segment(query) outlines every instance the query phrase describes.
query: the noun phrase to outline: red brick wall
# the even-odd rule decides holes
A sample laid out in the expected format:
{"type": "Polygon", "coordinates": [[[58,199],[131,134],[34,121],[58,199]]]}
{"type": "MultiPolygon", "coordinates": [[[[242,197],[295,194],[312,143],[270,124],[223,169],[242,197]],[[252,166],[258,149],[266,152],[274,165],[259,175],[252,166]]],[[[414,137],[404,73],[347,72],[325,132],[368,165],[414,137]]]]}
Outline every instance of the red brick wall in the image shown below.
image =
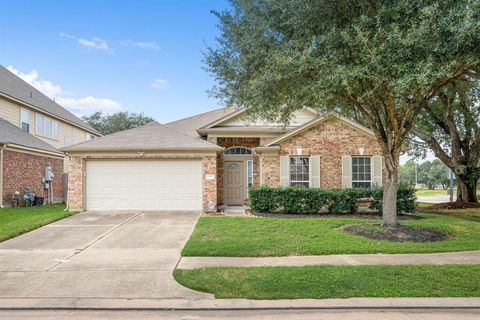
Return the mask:
{"type": "Polygon", "coordinates": [[[55,177],[53,183],[53,190],[54,202],[63,202],[63,183],[62,176],[64,163],[63,159],[54,158],[45,156],[37,155],[9,150],[4,150],[3,173],[3,202],[5,206],[11,206],[10,195],[18,191],[20,192],[21,202],[23,202],[23,191],[25,187],[31,187],[37,196],[44,196],[47,201],[47,192],[43,187],[41,181],[44,174],[44,168],[48,165],[52,166],[53,172],[55,177]]]}
{"type": "Polygon", "coordinates": [[[263,183],[273,186],[277,186],[280,184],[279,171],[279,156],[292,155],[297,155],[297,147],[302,147],[302,155],[320,155],[320,182],[322,188],[342,188],[342,156],[353,155],[358,155],[358,148],[365,148],[364,155],[369,156],[382,154],[381,149],[375,138],[354,128],[342,121],[335,119],[331,119],[280,143],[280,154],[274,157],[267,155],[263,155],[262,162],[262,173],[263,183]]]}
{"type": "MultiPolygon", "coordinates": [[[[247,137],[241,138],[224,138],[220,137],[218,138],[209,138],[209,142],[215,143],[222,147],[226,149],[232,147],[243,147],[251,149],[259,146],[261,138],[245,138],[247,137]]],[[[217,200],[218,204],[223,204],[223,174],[224,158],[223,153],[219,153],[217,157],[217,200]]],[[[253,165],[253,185],[257,187],[260,183],[260,172],[259,155],[252,155],[253,165]]]]}

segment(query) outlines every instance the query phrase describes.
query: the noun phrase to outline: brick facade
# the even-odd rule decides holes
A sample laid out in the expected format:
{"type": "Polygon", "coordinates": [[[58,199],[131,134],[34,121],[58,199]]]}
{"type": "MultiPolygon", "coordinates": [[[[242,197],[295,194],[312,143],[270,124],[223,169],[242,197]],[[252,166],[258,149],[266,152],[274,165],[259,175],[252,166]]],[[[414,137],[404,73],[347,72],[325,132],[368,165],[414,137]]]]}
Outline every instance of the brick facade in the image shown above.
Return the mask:
{"type": "Polygon", "coordinates": [[[149,154],[139,157],[138,154],[111,154],[109,155],[98,155],[94,156],[84,155],[71,155],[69,158],[69,170],[68,193],[68,205],[70,210],[83,210],[85,206],[84,196],[85,180],[84,176],[85,164],[85,160],[92,159],[202,159],[202,180],[203,188],[202,199],[203,209],[207,212],[209,200],[216,202],[217,196],[217,190],[216,186],[218,177],[216,173],[217,163],[217,157],[215,154],[211,155],[197,155],[193,154],[189,155],[149,154]],[[214,174],[214,180],[206,179],[206,174],[214,174]]]}
{"type": "MultiPolygon", "coordinates": [[[[280,152],[277,158],[281,155],[297,155],[297,149],[299,146],[302,150],[302,155],[316,155],[320,156],[320,183],[322,188],[342,188],[342,156],[348,156],[359,155],[359,148],[365,148],[364,155],[369,156],[382,154],[381,148],[374,137],[360,131],[340,120],[336,119],[329,119],[307,130],[280,143],[280,152]]],[[[269,157],[265,155],[262,160],[266,169],[263,173],[263,181],[270,185],[279,185],[280,181],[279,177],[274,174],[279,171],[279,162],[272,161],[269,157]],[[274,165],[278,165],[277,169],[274,165]]]]}
{"type": "Polygon", "coordinates": [[[11,205],[11,197],[16,191],[20,191],[20,203],[23,203],[23,196],[24,188],[31,187],[33,191],[37,196],[41,196],[45,198],[45,203],[47,200],[47,192],[42,183],[42,179],[44,176],[45,166],[51,166],[55,177],[53,183],[53,202],[58,203],[63,202],[63,183],[62,174],[64,171],[63,162],[63,158],[58,158],[11,150],[3,150],[3,203],[6,207],[11,205]]]}
{"type": "MultiPolygon", "coordinates": [[[[217,138],[209,138],[208,141],[216,144],[226,149],[232,147],[243,147],[247,148],[252,149],[259,146],[262,138],[232,138],[221,137],[217,138]]],[[[224,157],[223,153],[219,153],[217,157],[217,204],[223,204],[223,181],[224,157]]],[[[260,157],[254,154],[247,158],[253,160],[253,186],[260,186],[260,157]]],[[[245,159],[248,157],[246,155],[245,159]]]]}

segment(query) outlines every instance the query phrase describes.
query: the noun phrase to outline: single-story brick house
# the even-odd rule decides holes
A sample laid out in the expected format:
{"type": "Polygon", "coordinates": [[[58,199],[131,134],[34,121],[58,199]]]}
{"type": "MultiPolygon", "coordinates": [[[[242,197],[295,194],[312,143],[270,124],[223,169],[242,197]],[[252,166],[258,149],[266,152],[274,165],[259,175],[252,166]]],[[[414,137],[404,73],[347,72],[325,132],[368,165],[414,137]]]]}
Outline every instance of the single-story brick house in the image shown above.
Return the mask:
{"type": "Polygon", "coordinates": [[[306,187],[332,188],[381,186],[383,173],[381,149],[372,132],[360,124],[336,114],[320,115],[314,109],[306,108],[296,111],[288,126],[262,121],[250,122],[245,116],[245,109],[223,108],[166,124],[153,123],[143,127],[132,129],[64,148],[70,159],[69,171],[68,204],[70,209],[91,210],[215,210],[220,206],[231,206],[242,205],[248,197],[248,187],[265,184],[275,186],[302,185],[306,187]]]}

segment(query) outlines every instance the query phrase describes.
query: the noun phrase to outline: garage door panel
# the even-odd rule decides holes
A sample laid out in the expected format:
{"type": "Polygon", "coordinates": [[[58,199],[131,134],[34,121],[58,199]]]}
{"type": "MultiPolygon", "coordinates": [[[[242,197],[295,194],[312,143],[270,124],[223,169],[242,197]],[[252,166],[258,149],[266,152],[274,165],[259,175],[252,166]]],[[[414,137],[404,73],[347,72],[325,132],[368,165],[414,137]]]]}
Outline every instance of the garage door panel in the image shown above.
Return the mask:
{"type": "Polygon", "coordinates": [[[86,207],[90,210],[165,210],[201,210],[201,193],[202,187],[201,172],[202,168],[200,160],[88,160],[86,170],[87,174],[86,185],[86,207]]]}

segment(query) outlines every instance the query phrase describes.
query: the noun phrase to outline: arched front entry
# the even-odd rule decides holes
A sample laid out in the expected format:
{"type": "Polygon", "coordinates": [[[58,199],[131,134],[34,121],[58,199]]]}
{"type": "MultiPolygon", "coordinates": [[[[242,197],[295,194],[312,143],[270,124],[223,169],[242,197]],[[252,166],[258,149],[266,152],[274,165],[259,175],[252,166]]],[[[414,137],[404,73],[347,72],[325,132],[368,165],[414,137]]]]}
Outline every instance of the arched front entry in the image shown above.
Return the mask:
{"type": "Polygon", "coordinates": [[[253,164],[252,155],[253,153],[251,149],[243,147],[232,147],[224,150],[224,168],[223,172],[224,194],[223,196],[224,204],[231,205],[243,205],[248,196],[248,187],[253,185],[253,164]]]}

